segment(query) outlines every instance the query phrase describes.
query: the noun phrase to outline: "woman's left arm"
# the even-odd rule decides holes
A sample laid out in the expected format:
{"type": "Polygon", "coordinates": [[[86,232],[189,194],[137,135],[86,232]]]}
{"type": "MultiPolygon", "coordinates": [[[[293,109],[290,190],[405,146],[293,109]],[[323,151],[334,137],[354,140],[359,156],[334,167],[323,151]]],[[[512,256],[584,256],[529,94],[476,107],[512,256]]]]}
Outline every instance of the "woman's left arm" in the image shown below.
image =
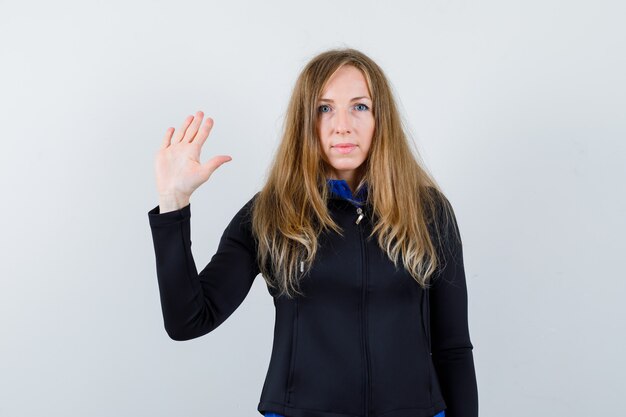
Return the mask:
{"type": "Polygon", "coordinates": [[[442,221],[441,231],[443,235],[440,253],[444,256],[441,260],[443,264],[430,289],[430,313],[432,357],[446,406],[446,417],[478,417],[478,392],[472,351],[473,347],[470,338],[468,326],[468,300],[463,258],[462,244],[455,216],[452,211],[452,221],[442,221]]]}

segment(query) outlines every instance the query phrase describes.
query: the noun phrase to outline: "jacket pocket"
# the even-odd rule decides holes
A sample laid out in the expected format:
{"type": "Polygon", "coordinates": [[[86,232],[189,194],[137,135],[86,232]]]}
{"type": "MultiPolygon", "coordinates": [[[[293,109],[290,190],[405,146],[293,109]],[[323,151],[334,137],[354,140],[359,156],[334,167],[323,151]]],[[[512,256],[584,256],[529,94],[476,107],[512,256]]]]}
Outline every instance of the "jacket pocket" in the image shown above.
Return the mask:
{"type": "Polygon", "coordinates": [[[296,360],[297,349],[298,327],[298,299],[296,298],[294,302],[293,317],[293,325],[292,340],[290,358],[289,374],[288,377],[286,399],[286,403],[289,404],[291,403],[291,395],[294,390],[294,371],[296,360]]]}
{"type": "Polygon", "coordinates": [[[432,381],[434,370],[432,362],[431,337],[430,334],[430,314],[429,297],[429,293],[428,289],[424,289],[422,293],[422,319],[423,326],[425,347],[426,353],[425,358],[427,366],[428,372],[428,381],[429,397],[432,401],[432,381]]]}

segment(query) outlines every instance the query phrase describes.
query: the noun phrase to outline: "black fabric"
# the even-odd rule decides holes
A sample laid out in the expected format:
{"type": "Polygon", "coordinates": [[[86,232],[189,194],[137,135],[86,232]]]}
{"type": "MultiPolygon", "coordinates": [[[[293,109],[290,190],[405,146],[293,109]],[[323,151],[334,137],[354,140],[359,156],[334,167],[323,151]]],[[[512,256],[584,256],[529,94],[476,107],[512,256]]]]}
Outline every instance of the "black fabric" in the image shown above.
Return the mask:
{"type": "MultiPolygon", "coordinates": [[[[476,417],[478,413],[478,393],[467,316],[467,294],[461,243],[452,237],[453,224],[442,225],[447,234],[439,251],[445,259],[430,290],[424,291],[401,266],[397,270],[374,240],[367,238],[372,229],[371,208],[368,204],[362,206],[364,217],[357,223],[357,207],[340,198],[330,198],[328,207],[334,219],[343,229],[343,237],[335,233],[322,234],[317,258],[311,269],[302,279],[301,289],[306,296],[293,299],[278,297],[271,290],[276,311],[272,353],[257,409],[261,413],[272,412],[295,417],[431,417],[445,408],[447,417],[476,417]]],[[[256,261],[255,243],[251,233],[250,210],[257,193],[237,212],[223,232],[216,253],[198,275],[191,250],[190,226],[191,204],[176,211],[160,214],[158,205],[148,212],[156,259],[156,269],[165,329],[172,339],[180,341],[196,338],[212,331],[225,321],[245,299],[259,271],[256,261]]]]}

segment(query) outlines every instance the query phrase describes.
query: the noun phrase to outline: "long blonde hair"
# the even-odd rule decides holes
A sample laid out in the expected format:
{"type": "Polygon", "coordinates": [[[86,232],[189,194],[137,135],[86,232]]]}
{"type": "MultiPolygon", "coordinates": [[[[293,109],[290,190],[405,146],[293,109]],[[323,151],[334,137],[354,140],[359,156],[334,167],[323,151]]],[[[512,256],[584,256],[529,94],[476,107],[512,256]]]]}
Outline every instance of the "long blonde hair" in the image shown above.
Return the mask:
{"type": "MultiPolygon", "coordinates": [[[[375,236],[378,244],[397,268],[400,257],[404,266],[421,287],[427,288],[440,262],[438,248],[428,232],[430,226],[439,240],[440,230],[438,218],[445,214],[446,219],[454,220],[453,209],[432,176],[421,165],[411,151],[389,84],[381,68],[370,58],[352,47],[325,51],[312,58],[300,73],[292,93],[284,122],[282,139],[271,164],[266,182],[252,204],[252,231],[255,238],[260,271],[269,287],[289,297],[302,293],[299,288],[299,278],[309,270],[317,252],[319,233],[330,230],[342,235],[342,229],[332,220],[327,205],[329,191],[326,185],[327,173],[316,125],[318,115],[317,103],[329,78],[343,65],[352,65],[363,72],[373,101],[372,111],[376,123],[368,156],[359,169],[360,177],[356,190],[367,184],[367,204],[371,205],[375,222],[370,238],[375,236]],[[300,273],[300,262],[304,262],[304,271],[300,273]]],[[[452,229],[461,240],[455,223],[452,229]]]]}

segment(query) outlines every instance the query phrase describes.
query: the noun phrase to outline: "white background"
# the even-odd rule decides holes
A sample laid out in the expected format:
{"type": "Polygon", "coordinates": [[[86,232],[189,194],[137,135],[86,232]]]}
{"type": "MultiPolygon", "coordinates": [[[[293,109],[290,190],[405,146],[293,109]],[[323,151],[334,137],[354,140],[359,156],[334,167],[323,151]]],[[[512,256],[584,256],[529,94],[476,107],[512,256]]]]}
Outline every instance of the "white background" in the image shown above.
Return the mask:
{"type": "Polygon", "coordinates": [[[192,196],[192,241],[198,270],[208,262],[229,219],[263,184],[270,159],[276,149],[289,95],[299,71],[313,55],[333,47],[354,47],[371,56],[387,72],[412,138],[455,209],[463,239],[469,298],[469,314],[482,416],[591,416],[621,413],[624,391],[624,236],[626,232],[625,8],[620,1],[326,1],[202,1],[80,1],[32,2],[0,1],[1,244],[0,283],[0,416],[254,416],[271,353],[274,305],[260,274],[242,306],[214,332],[189,342],[172,342],[164,332],[147,211],[158,205],[153,170],[154,155],[168,126],[179,128],[185,117],[200,109],[216,123],[203,149],[202,162],[219,153],[233,157],[192,196]]]}

